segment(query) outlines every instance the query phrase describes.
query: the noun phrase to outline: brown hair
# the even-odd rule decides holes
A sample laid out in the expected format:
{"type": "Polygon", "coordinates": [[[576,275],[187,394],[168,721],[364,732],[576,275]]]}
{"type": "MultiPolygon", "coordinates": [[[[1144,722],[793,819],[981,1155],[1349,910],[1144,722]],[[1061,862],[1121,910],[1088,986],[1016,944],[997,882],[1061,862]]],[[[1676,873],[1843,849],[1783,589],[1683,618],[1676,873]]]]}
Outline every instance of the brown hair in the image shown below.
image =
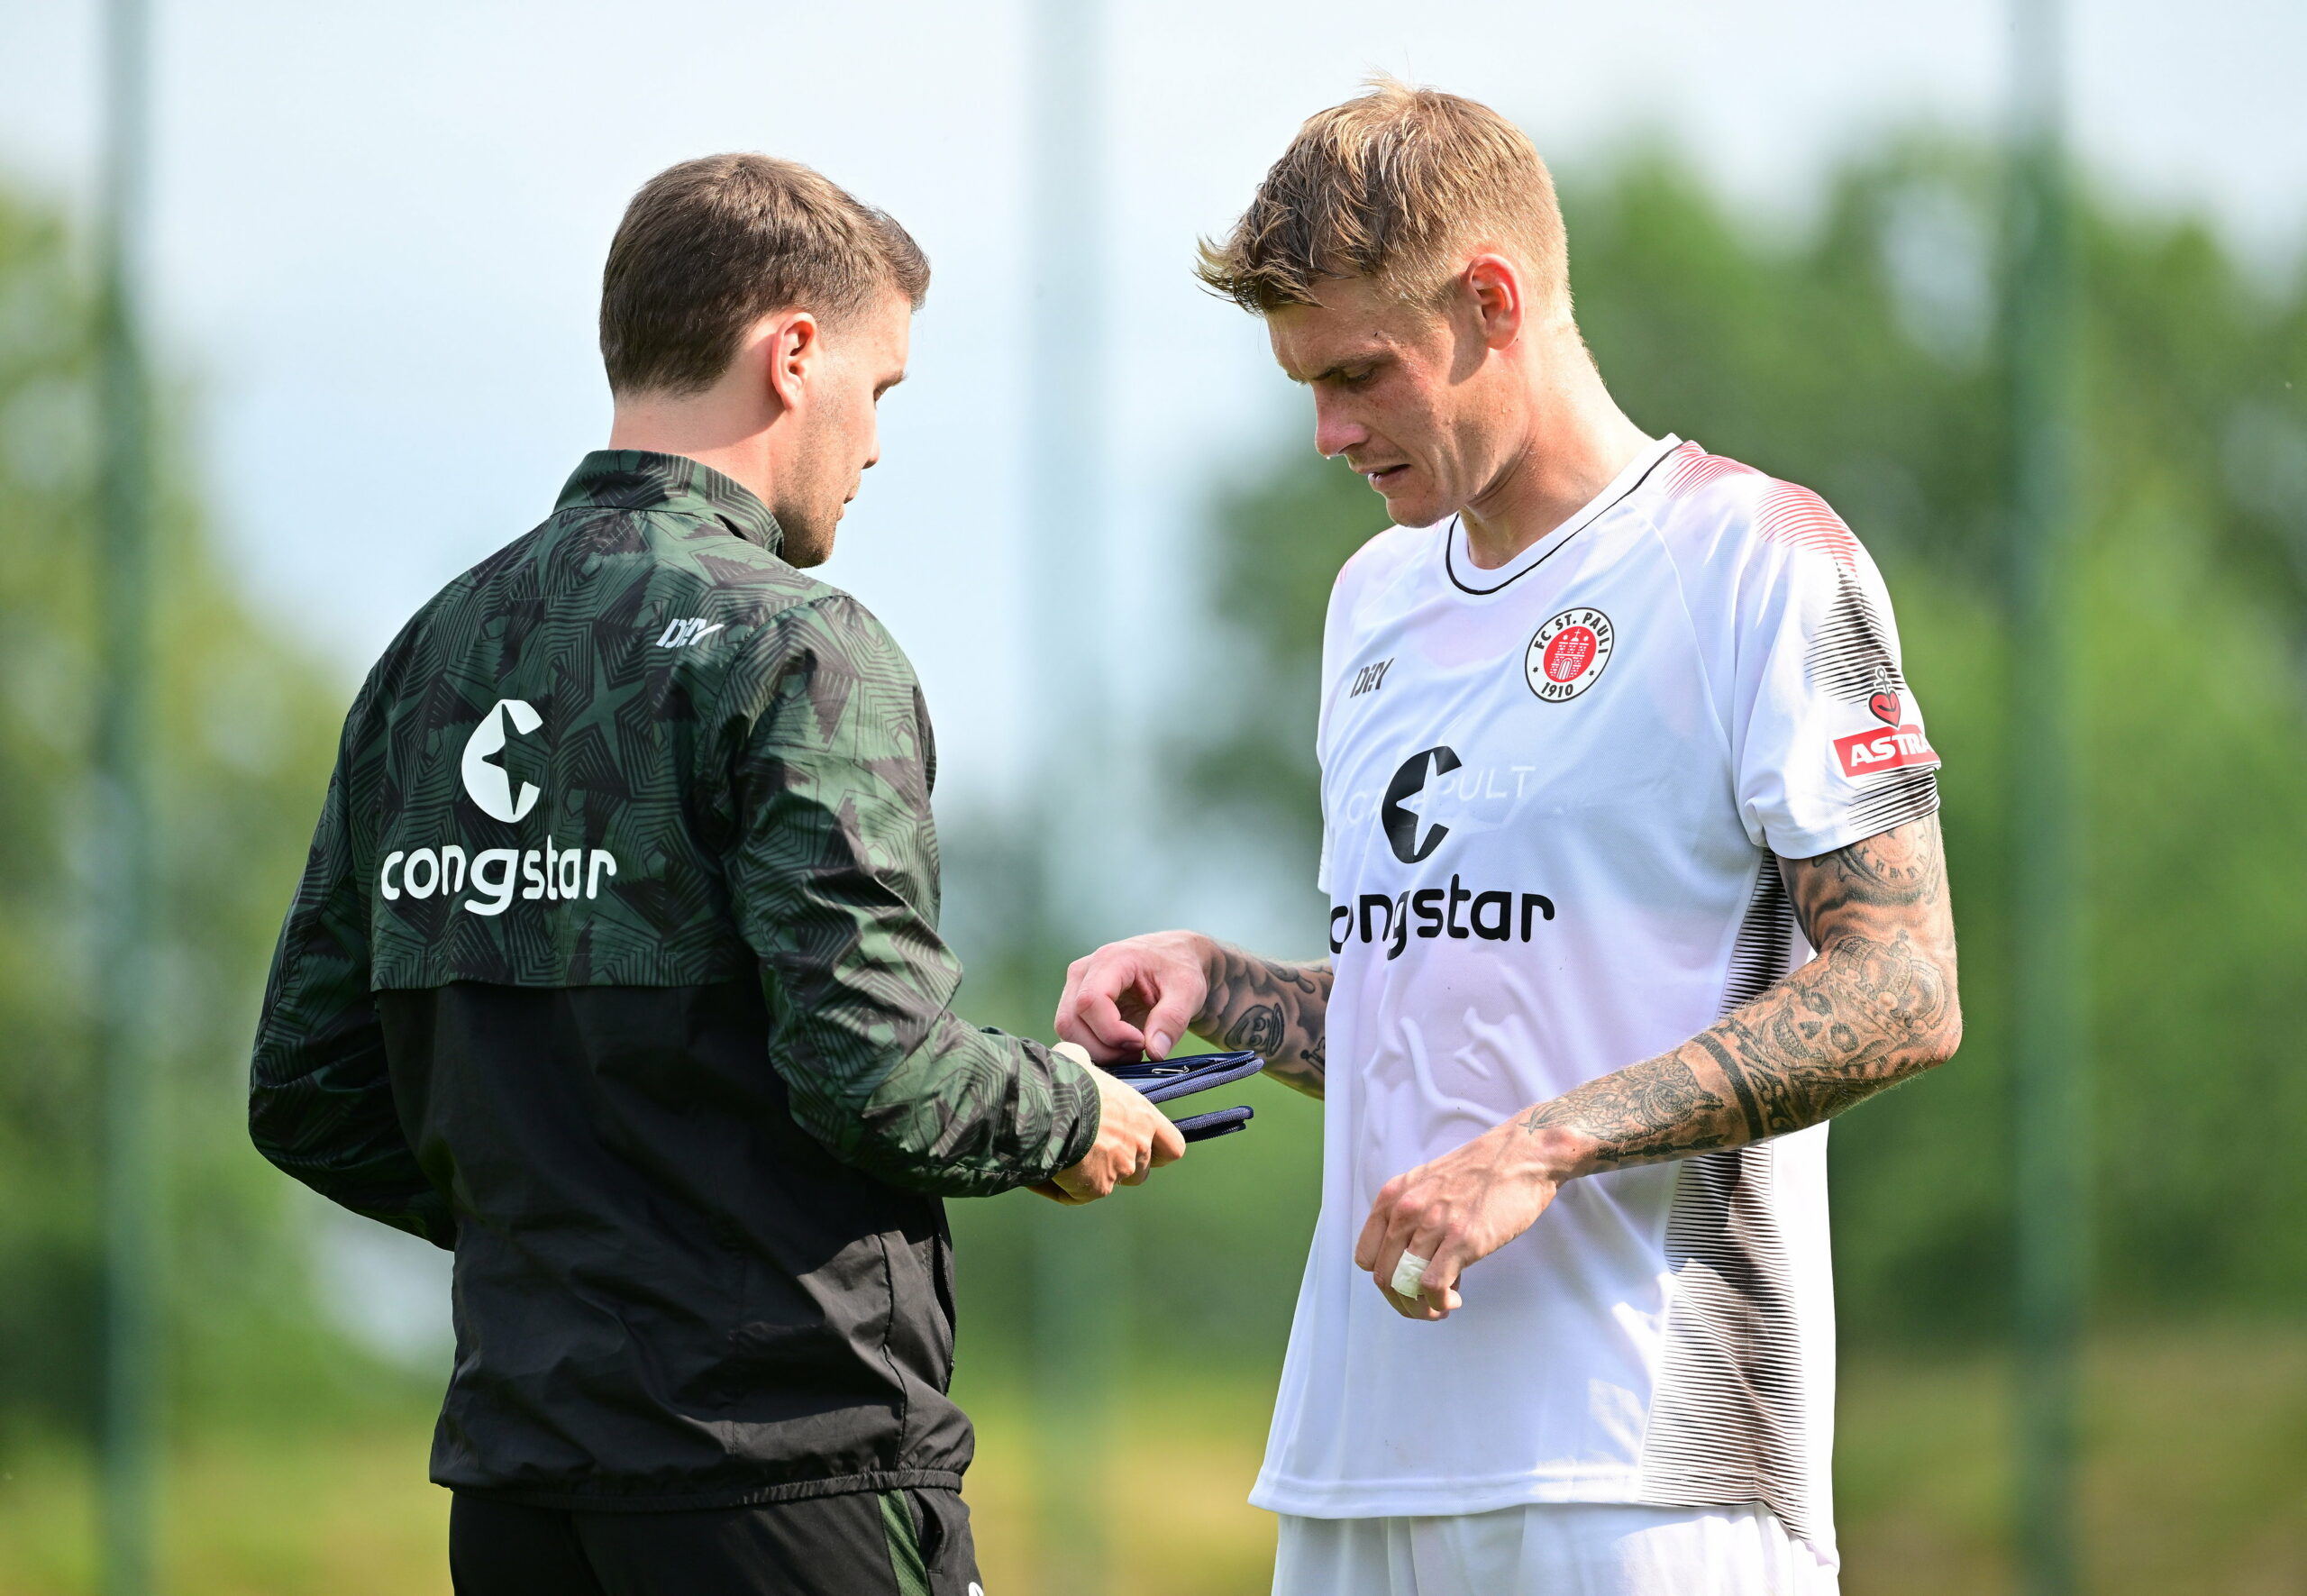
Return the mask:
{"type": "Polygon", "coordinates": [[[734,152],[684,161],[652,178],[633,197],[611,244],[604,273],[599,324],[600,345],[612,393],[694,393],[711,386],[726,370],[744,330],[771,312],[800,306],[834,322],[862,309],[881,291],[901,291],[917,310],[929,286],[929,263],[913,238],[888,214],[864,205],[809,167],[760,154],[734,152]]]}
{"type": "Polygon", "coordinates": [[[1312,303],[1320,280],[1370,278],[1413,302],[1432,302],[1447,287],[1464,252],[1488,244],[1505,247],[1535,273],[1537,297],[1569,309],[1565,236],[1551,176],[1527,136],[1509,120],[1478,102],[1379,75],[1370,79],[1367,93],[1309,117],[1261,183],[1249,206],[1223,242],[1201,241],[1197,275],[1208,288],[1259,314],[1312,303]]]}

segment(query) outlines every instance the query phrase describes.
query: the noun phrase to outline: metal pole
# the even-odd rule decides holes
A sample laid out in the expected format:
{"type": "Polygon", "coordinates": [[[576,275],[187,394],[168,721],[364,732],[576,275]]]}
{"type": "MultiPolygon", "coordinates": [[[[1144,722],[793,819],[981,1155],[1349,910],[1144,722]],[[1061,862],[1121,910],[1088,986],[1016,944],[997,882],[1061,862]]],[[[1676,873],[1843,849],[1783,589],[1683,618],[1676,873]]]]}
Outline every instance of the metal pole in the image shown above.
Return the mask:
{"type": "MultiPolygon", "coordinates": [[[[1104,508],[1105,306],[1103,88],[1106,16],[1102,0],[1036,0],[1033,14],[1032,244],[1035,259],[1031,354],[1031,578],[1028,633],[1036,686],[1035,838],[1036,971],[1061,969],[1085,929],[1082,909],[1101,879],[1097,790],[1106,738],[1104,508]]],[[[1078,1210],[1049,1208],[1040,1214],[1035,1267],[1035,1368],[1033,1374],[1042,1473],[1037,1490],[1042,1589],[1051,1596],[1099,1596],[1108,1588],[1111,1395],[1127,1326],[1128,1236],[1123,1201],[1078,1210]]]]}
{"type": "Polygon", "coordinates": [[[2018,1461],[2016,1514],[2020,1588],[2026,1596],[2072,1596],[2080,1587],[2075,1518],[2077,1354],[2087,1286],[2088,1126],[2082,884],[2071,562],[2075,530],[2075,298],[2074,247],[2065,141],[2061,0],[2014,0],[2014,122],[2007,324],[2012,457],[2011,795],[2016,1117],[2018,1461]]]}
{"type": "Polygon", "coordinates": [[[107,0],[105,41],[105,126],[98,298],[98,388],[102,430],[98,492],[102,663],[95,754],[96,816],[101,835],[96,887],[95,989],[102,1100],[103,1309],[99,1423],[102,1590],[105,1596],[145,1596],[155,1588],[154,1532],[159,1427],[157,1274],[160,1180],[151,1027],[153,861],[148,756],[150,665],[150,417],[139,305],[147,209],[150,32],[146,0],[107,0]]]}

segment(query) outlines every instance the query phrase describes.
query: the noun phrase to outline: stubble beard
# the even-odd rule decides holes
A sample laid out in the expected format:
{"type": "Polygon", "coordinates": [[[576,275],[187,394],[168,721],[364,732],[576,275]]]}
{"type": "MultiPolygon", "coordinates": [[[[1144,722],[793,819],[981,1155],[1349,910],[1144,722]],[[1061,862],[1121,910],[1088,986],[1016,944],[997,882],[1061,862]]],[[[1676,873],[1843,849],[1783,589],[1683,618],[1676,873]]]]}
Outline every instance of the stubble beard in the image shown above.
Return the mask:
{"type": "Polygon", "coordinates": [[[834,474],[826,470],[825,452],[815,448],[797,462],[798,480],[794,483],[795,492],[772,507],[783,535],[780,555],[789,564],[803,570],[824,563],[832,554],[843,505],[839,489],[825,479],[834,474]]]}
{"type": "Polygon", "coordinates": [[[797,569],[806,569],[823,564],[830,557],[834,547],[836,519],[798,509],[780,512],[777,517],[783,535],[780,556],[797,569]]]}

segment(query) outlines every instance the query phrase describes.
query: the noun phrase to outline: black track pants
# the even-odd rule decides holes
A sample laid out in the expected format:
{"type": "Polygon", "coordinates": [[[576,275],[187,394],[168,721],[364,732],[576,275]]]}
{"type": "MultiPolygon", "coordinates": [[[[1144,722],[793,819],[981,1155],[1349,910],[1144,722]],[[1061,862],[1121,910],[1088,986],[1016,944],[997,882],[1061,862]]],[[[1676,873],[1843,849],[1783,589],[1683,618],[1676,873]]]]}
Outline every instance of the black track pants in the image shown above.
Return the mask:
{"type": "Polygon", "coordinates": [[[571,1512],[528,1507],[461,1491],[453,1498],[449,1556],[456,1596],[981,1596],[966,1509],[957,1492],[930,1490],[836,1495],[761,1506],[670,1512],[571,1512]]]}

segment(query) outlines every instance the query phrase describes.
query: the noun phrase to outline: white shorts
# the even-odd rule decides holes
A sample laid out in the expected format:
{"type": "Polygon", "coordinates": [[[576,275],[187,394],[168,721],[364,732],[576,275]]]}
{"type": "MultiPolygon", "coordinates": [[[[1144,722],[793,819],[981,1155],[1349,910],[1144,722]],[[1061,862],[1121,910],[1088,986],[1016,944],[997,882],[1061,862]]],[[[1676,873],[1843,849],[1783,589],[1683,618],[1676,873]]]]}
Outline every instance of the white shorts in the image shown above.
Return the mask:
{"type": "Polygon", "coordinates": [[[1327,1519],[1281,1515],[1273,1596],[1837,1596],[1837,1570],[1788,1534],[1775,1515],[1760,1506],[1698,1509],[1598,1503],[1533,1504],[1469,1516],[1327,1519]]]}

